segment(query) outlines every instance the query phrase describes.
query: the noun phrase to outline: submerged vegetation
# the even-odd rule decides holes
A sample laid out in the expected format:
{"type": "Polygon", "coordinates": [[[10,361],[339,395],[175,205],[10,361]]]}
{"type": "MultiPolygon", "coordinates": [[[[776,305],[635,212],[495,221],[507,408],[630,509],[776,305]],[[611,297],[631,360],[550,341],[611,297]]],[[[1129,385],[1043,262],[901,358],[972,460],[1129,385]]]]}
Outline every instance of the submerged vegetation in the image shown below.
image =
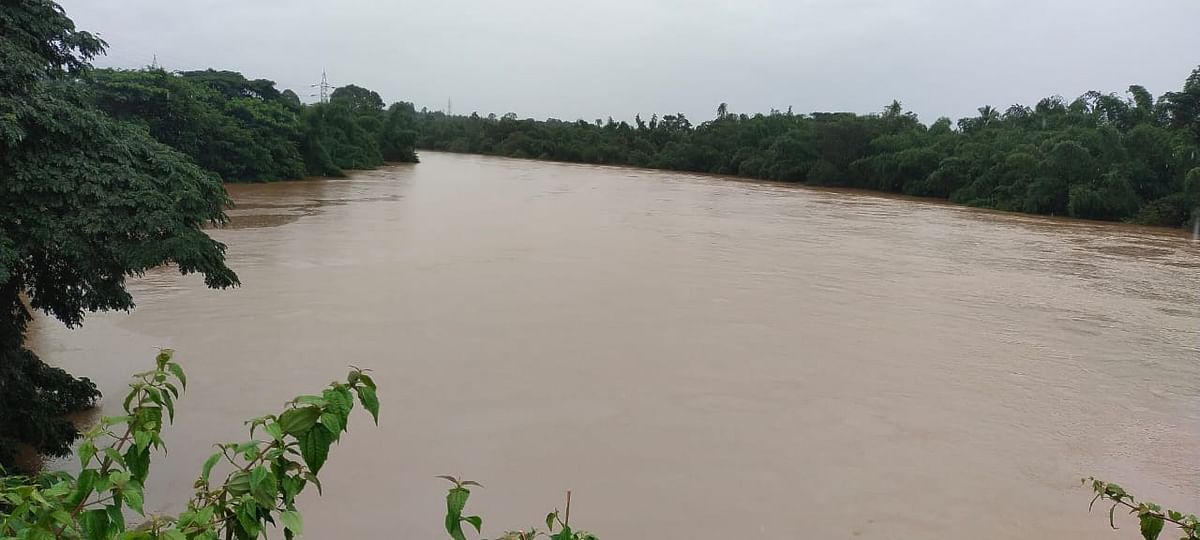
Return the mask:
{"type": "Polygon", "coordinates": [[[985,105],[978,116],[954,121],[943,117],[927,126],[895,101],[878,114],[827,113],[795,114],[790,110],[751,115],[731,113],[725,104],[719,105],[715,119],[694,125],[682,114],[636,118],[632,125],[623,121],[518,120],[515,114],[455,116],[423,110],[418,116],[418,148],[599,164],[614,164],[740,176],[826,186],[840,186],[947,199],[962,204],[1013,211],[1179,227],[1192,219],[1200,205],[1200,71],[1199,67],[1186,80],[1182,89],[1154,99],[1146,88],[1131,85],[1126,96],[1089,92],[1071,101],[1056,96],[1044,99],[1032,107],[1015,105],[1003,111],[985,105]]]}

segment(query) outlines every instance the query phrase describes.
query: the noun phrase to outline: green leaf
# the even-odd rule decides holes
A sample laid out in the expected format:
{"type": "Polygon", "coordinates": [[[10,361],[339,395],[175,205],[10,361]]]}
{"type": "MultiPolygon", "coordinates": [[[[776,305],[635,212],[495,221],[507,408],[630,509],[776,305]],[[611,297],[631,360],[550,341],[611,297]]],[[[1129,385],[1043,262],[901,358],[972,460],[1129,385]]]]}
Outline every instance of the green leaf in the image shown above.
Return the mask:
{"type": "Polygon", "coordinates": [[[156,404],[162,405],[162,394],[156,387],[147,386],[145,390],[150,401],[156,404]]]}
{"type": "Polygon", "coordinates": [[[323,425],[314,425],[312,428],[299,437],[300,452],[305,462],[314,474],[318,473],[328,457],[329,448],[334,440],[333,434],[323,425]]]}
{"type": "Polygon", "coordinates": [[[250,473],[250,480],[249,478],[251,492],[255,492],[261,489],[264,483],[270,475],[270,471],[265,467],[260,465],[254,468],[250,473]]]}
{"type": "Polygon", "coordinates": [[[559,512],[555,511],[547,514],[545,521],[546,527],[547,525],[548,530],[553,531],[553,530],[558,513],[559,512]]]}
{"type": "Polygon", "coordinates": [[[379,407],[379,402],[374,388],[367,386],[356,387],[356,391],[364,408],[368,410],[372,415],[376,425],[378,425],[379,407]]]}
{"type": "Polygon", "coordinates": [[[302,395],[295,398],[294,400],[296,403],[303,404],[315,405],[321,407],[325,406],[325,401],[322,397],[318,396],[310,395],[302,395]]]}
{"type": "Polygon", "coordinates": [[[131,477],[129,473],[122,471],[114,471],[107,476],[113,485],[123,488],[128,482],[131,477]]]}
{"type": "Polygon", "coordinates": [[[233,474],[229,479],[225,485],[228,492],[233,495],[242,495],[250,492],[250,475],[242,470],[233,474]]]}
{"type": "Polygon", "coordinates": [[[202,469],[201,478],[206,484],[209,480],[211,472],[215,465],[221,458],[224,454],[221,452],[216,452],[210,456],[204,463],[202,469]]]}
{"type": "Polygon", "coordinates": [[[133,479],[140,482],[148,476],[150,463],[150,455],[149,450],[140,450],[135,446],[129,448],[124,457],[128,470],[131,474],[133,479]]]}
{"type": "Polygon", "coordinates": [[[335,436],[335,438],[340,438],[340,433],[346,429],[342,422],[341,416],[333,412],[328,412],[321,415],[320,419],[320,423],[328,428],[335,436]]]}
{"type": "Polygon", "coordinates": [[[304,480],[296,476],[284,476],[280,481],[284,496],[284,500],[287,502],[291,502],[294,498],[303,488],[304,484],[304,480]]]}
{"type": "Polygon", "coordinates": [[[185,374],[183,370],[179,364],[175,363],[168,363],[166,367],[170,372],[176,376],[185,390],[187,386],[187,379],[185,374]]]}
{"type": "Polygon", "coordinates": [[[346,418],[353,406],[352,397],[344,385],[338,385],[334,387],[327,389],[322,392],[322,396],[326,401],[326,409],[346,418]]]}
{"type": "Polygon", "coordinates": [[[180,531],[175,529],[171,529],[161,533],[159,538],[165,540],[187,540],[186,535],[180,531]]]}
{"type": "Polygon", "coordinates": [[[257,515],[257,507],[254,502],[244,501],[237,506],[235,512],[238,522],[251,538],[257,538],[260,527],[257,515]]]}
{"type": "Polygon", "coordinates": [[[134,389],[129,392],[123,402],[123,410],[127,413],[133,412],[132,411],[131,407],[133,399],[137,396],[138,392],[134,389]]]}
{"type": "Polygon", "coordinates": [[[461,520],[456,518],[454,519],[449,515],[447,515],[445,525],[448,534],[455,540],[467,540],[461,526],[461,520]]]}
{"type": "Polygon", "coordinates": [[[573,540],[572,536],[573,536],[571,528],[567,525],[563,524],[563,528],[560,532],[556,534],[551,536],[551,540],[573,540]]]}
{"type": "Polygon", "coordinates": [[[323,494],[322,491],[322,486],[319,479],[316,475],[311,472],[307,471],[303,473],[303,477],[308,481],[312,483],[317,487],[319,495],[323,494]]]}
{"type": "Polygon", "coordinates": [[[67,505],[73,507],[86,499],[93,491],[97,479],[99,475],[98,471],[91,469],[86,469],[81,471],[71,495],[66,500],[67,505]]]}
{"type": "Polygon", "coordinates": [[[70,513],[62,509],[56,509],[51,512],[50,516],[53,521],[63,527],[68,527],[72,525],[74,520],[70,513]]]}
{"type": "Polygon", "coordinates": [[[135,444],[138,450],[145,450],[149,445],[151,441],[151,433],[146,431],[138,431],[134,433],[135,444]]]}
{"type": "Polygon", "coordinates": [[[125,466],[124,458],[119,451],[112,447],[106,447],[104,450],[105,457],[110,460],[115,464],[122,466],[125,466]]]}
{"type": "Polygon", "coordinates": [[[79,515],[79,523],[85,538],[89,540],[101,540],[107,538],[107,533],[110,522],[108,512],[104,509],[87,510],[79,515]]]}
{"type": "Polygon", "coordinates": [[[280,516],[282,522],[285,528],[292,531],[296,534],[303,534],[303,523],[301,515],[297,512],[292,510],[288,510],[281,513],[280,516]]]}
{"type": "Polygon", "coordinates": [[[162,370],[171,360],[174,353],[174,349],[162,348],[156,357],[156,365],[158,370],[162,370]]]}
{"type": "Polygon", "coordinates": [[[466,489],[457,487],[449,490],[447,496],[447,513],[457,516],[461,516],[462,510],[464,509],[469,497],[470,491],[466,489]]]}
{"type": "Polygon", "coordinates": [[[476,515],[472,516],[466,516],[461,519],[473,525],[477,532],[481,534],[482,521],[482,517],[476,515]]]}
{"type": "Polygon", "coordinates": [[[85,440],[80,446],[78,453],[80,458],[81,468],[86,468],[88,463],[96,454],[97,450],[92,440],[85,440]]]}
{"type": "Polygon", "coordinates": [[[1147,514],[1140,517],[1140,530],[1144,540],[1156,540],[1164,526],[1164,522],[1162,518],[1151,514],[1147,514]]]}
{"type": "Polygon", "coordinates": [[[143,502],[143,495],[141,485],[135,482],[128,482],[122,490],[122,494],[129,507],[135,511],[140,515],[144,515],[143,502]]]}
{"type": "Polygon", "coordinates": [[[109,523],[112,530],[120,531],[125,529],[125,523],[124,514],[121,509],[120,501],[114,501],[116,502],[106,508],[109,523]]]}
{"type": "Polygon", "coordinates": [[[321,409],[313,406],[304,407],[291,409],[283,413],[279,418],[278,422],[285,433],[300,436],[309,431],[316,423],[320,417],[321,413],[321,409]]]}
{"type": "Polygon", "coordinates": [[[215,514],[215,507],[211,506],[206,506],[197,512],[192,521],[193,523],[203,525],[211,522],[215,514]]]}
{"type": "Polygon", "coordinates": [[[168,418],[171,423],[173,423],[175,412],[173,399],[169,393],[163,393],[162,396],[162,403],[166,408],[168,412],[168,418]]]}

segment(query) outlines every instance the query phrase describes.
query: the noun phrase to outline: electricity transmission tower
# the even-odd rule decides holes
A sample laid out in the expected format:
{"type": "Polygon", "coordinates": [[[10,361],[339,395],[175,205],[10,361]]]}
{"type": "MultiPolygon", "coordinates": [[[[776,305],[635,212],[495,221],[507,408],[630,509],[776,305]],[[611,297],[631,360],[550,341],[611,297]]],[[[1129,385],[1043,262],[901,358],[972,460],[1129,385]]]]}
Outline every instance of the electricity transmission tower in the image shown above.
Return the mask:
{"type": "Polygon", "coordinates": [[[311,94],[310,97],[319,97],[319,103],[328,103],[330,92],[335,87],[328,83],[326,73],[323,69],[321,82],[318,84],[309,85],[314,88],[319,88],[318,94],[311,94]]]}

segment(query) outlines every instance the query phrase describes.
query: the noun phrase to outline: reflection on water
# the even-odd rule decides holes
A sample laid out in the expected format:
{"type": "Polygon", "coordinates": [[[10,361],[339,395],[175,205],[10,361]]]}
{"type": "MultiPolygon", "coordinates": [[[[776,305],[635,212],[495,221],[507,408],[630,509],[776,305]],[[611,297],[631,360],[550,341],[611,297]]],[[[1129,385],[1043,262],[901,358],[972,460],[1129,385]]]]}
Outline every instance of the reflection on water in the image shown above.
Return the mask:
{"type": "Polygon", "coordinates": [[[488,484],[472,501],[491,529],[526,526],[572,488],[575,519],[608,538],[861,537],[894,538],[1092,538],[1113,536],[1101,515],[1090,515],[1077,478],[1095,473],[1172,506],[1197,509],[1200,348],[1200,254],[1187,233],[988,212],[900,198],[672,173],[427,153],[421,165],[393,167],[332,180],[229,186],[236,203],[229,226],[213,230],[245,285],[234,291],[208,291],[197,277],[181,278],[168,268],[152,272],[132,285],[139,307],[131,314],[93,315],[82,330],[68,332],[44,320],[34,341],[47,359],[99,381],[114,410],[128,374],[149,364],[157,346],[172,346],[189,369],[190,387],[150,488],[161,512],[183,502],[211,442],[244,437],[241,420],[279,409],[283,402],[343,374],[348,363],[374,368],[384,403],[378,429],[360,416],[330,458],[323,500],[305,504],[310,537],[431,538],[439,536],[442,486],[435,474],[458,473],[488,484]]]}

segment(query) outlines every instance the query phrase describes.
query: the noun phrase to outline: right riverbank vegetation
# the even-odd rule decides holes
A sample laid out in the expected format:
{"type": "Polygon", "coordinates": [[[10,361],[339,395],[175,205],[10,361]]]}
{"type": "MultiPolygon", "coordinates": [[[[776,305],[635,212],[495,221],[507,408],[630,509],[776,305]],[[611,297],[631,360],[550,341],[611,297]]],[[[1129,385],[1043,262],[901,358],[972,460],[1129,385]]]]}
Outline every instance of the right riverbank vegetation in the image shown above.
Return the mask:
{"type": "MultiPolygon", "coordinates": [[[[81,429],[64,415],[96,405],[101,396],[95,384],[43,363],[24,343],[34,310],[76,327],[89,312],[134,308],[126,279],[169,264],[184,274],[200,274],[212,289],[239,286],[238,276],[225,264],[225,246],[208,236],[204,227],[222,224],[229,201],[221,181],[269,181],[369,168],[390,161],[415,161],[414,144],[447,150],[598,163],[614,163],[903,192],[998,208],[1170,225],[1184,223],[1200,197],[1196,150],[1200,132],[1200,69],[1189,78],[1183,90],[1154,99],[1134,86],[1129,99],[1091,93],[1075,101],[1045,100],[1035,108],[982,109],[980,117],[925,126],[895,103],[881,114],[737,115],[720,106],[716,119],[694,127],[681,115],[654,117],[647,123],[537,121],[421,112],[402,102],[385,109],[377,93],[355,86],[340,88],[327,103],[308,105],[269,82],[226,71],[94,70],[90,62],[106,45],[92,34],[78,30],[59,5],[49,0],[12,0],[0,9],[0,239],[0,533],[4,538],[171,539],[255,538],[273,526],[289,538],[304,530],[294,498],[309,484],[321,488],[316,476],[347,424],[354,397],[378,421],[374,380],[357,368],[318,395],[298,397],[282,413],[249,420],[252,441],[224,444],[201,468],[193,499],[185,505],[155,501],[149,508],[185,508],[179,515],[147,515],[144,488],[153,451],[163,449],[161,430],[170,423],[187,378],[168,350],[159,355],[153,370],[135,375],[121,414],[81,429]],[[78,470],[19,468],[21,452],[78,457],[78,470]],[[223,467],[224,481],[211,480],[216,466],[223,467]]],[[[1144,538],[1154,539],[1169,522],[1191,539],[1200,538],[1198,518],[1135,500],[1116,484],[1090,481],[1098,500],[1137,514],[1144,538]]],[[[452,485],[447,495],[446,532],[456,540],[481,527],[481,518],[464,513],[474,483],[447,476],[452,485]]],[[[594,537],[569,526],[569,505],[546,516],[544,528],[507,533],[509,539],[587,540],[594,537]]]]}
{"type": "Polygon", "coordinates": [[[417,114],[418,148],[582,163],[623,165],[872,190],[948,200],[965,205],[1020,212],[1179,227],[1196,218],[1200,202],[1200,70],[1194,70],[1180,89],[1155,98],[1147,88],[1131,85],[1125,95],[1092,91],[1070,100],[1054,95],[1031,106],[1013,105],[1003,110],[984,105],[976,116],[955,121],[943,117],[927,125],[894,101],[877,114],[829,113],[799,114],[775,110],[765,114],[736,114],[721,103],[714,118],[694,126],[682,113],[634,119],[633,124],[615,120],[575,121],[517,119],[516,114],[454,116],[423,110],[417,114]]]}

